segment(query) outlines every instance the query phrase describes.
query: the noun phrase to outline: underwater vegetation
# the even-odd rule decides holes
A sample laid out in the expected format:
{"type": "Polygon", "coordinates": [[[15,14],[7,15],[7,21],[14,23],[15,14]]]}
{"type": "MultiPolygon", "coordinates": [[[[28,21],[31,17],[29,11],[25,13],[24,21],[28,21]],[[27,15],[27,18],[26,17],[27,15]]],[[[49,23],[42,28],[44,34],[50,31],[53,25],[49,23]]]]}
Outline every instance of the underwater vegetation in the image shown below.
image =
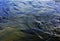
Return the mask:
{"type": "Polygon", "coordinates": [[[0,41],[60,41],[60,3],[56,2],[54,1],[56,0],[41,1],[43,0],[0,0],[0,41]]]}

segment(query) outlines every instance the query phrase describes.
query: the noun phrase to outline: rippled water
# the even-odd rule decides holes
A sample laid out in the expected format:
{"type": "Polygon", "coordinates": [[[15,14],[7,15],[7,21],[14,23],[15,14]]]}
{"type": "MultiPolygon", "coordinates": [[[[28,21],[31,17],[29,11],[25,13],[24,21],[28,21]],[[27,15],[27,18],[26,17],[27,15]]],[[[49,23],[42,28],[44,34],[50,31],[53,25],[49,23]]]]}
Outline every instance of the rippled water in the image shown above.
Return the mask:
{"type": "Polygon", "coordinates": [[[59,41],[60,37],[60,3],[58,3],[52,0],[50,1],[51,0],[47,1],[35,0],[23,0],[25,1],[21,0],[7,0],[3,1],[5,0],[0,0],[0,33],[1,33],[0,37],[0,41],[38,41],[36,40],[41,41],[39,40],[44,41],[42,40],[47,41],[45,40],[50,41],[55,41],[56,39],[54,38],[58,37],[57,40],[59,41]]]}

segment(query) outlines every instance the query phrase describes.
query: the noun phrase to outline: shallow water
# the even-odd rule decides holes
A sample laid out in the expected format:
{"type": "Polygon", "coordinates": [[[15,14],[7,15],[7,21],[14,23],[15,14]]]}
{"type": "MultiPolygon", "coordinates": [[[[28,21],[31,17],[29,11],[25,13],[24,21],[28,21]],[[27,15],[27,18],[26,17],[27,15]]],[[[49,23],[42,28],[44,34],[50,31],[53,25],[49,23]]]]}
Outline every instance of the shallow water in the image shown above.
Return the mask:
{"type": "Polygon", "coordinates": [[[47,1],[33,0],[27,0],[29,1],[25,0],[24,1],[22,0],[7,0],[3,1],[5,0],[0,0],[0,41],[38,41],[36,40],[41,41],[60,41],[60,8],[59,10],[60,6],[60,3],[58,3],[52,0],[51,1],[47,1]]]}

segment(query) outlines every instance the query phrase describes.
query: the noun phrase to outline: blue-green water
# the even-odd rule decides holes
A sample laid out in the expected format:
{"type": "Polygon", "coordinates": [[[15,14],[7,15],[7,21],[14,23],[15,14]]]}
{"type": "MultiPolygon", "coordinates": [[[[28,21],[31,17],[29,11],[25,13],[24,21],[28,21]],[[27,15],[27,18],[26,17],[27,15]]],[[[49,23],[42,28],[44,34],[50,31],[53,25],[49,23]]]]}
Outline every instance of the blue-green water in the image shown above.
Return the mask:
{"type": "Polygon", "coordinates": [[[36,40],[41,41],[60,41],[60,3],[56,2],[53,0],[44,1],[40,0],[0,0],[0,41],[38,41],[36,40]]]}

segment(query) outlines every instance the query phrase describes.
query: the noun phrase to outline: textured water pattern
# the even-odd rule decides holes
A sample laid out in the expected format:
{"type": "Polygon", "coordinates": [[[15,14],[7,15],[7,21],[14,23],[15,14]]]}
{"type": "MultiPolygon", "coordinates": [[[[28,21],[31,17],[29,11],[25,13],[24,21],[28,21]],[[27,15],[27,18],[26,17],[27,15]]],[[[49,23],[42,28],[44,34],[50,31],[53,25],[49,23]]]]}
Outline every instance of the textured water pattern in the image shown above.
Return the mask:
{"type": "Polygon", "coordinates": [[[36,40],[41,41],[56,41],[56,38],[58,40],[57,41],[60,41],[59,39],[60,39],[60,3],[56,2],[52,0],[47,1],[35,0],[7,0],[3,1],[5,0],[0,0],[0,41],[38,41],[36,40]],[[57,38],[55,37],[59,37],[57,38]]]}

